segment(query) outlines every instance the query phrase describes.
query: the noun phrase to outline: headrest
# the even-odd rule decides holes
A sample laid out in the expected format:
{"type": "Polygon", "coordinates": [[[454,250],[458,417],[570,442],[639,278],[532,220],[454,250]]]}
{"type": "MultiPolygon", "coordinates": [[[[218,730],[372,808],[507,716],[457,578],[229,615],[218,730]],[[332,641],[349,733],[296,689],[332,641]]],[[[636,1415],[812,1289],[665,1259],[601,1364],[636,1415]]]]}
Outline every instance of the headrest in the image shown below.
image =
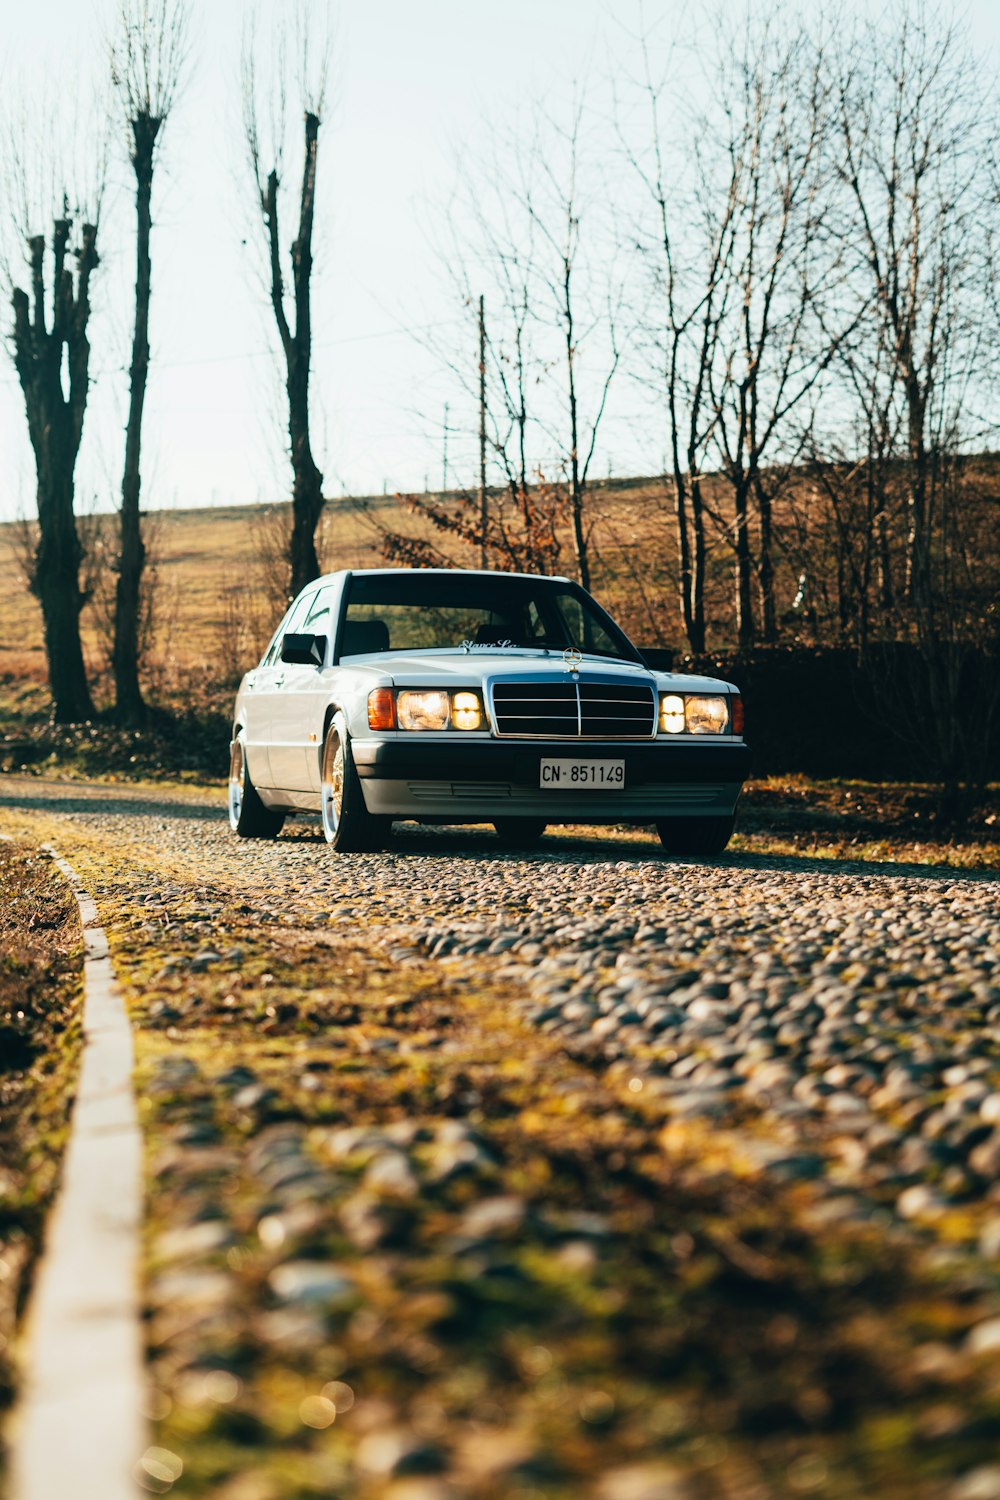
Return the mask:
{"type": "Polygon", "coordinates": [[[388,627],[383,620],[374,619],[366,621],[349,621],[344,624],[340,650],[340,656],[375,653],[388,649],[390,641],[388,627]]]}
{"type": "Polygon", "coordinates": [[[492,645],[511,640],[511,631],[509,626],[485,623],[477,627],[475,635],[475,644],[492,645]]]}

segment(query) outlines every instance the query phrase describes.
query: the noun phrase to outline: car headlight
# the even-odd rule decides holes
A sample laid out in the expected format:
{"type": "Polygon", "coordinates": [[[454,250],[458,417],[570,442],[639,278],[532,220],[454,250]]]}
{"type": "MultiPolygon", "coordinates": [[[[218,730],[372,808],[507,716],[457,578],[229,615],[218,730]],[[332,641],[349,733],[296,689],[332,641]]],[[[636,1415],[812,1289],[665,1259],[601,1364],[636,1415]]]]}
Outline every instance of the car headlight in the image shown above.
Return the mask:
{"type": "Polygon", "coordinates": [[[685,701],[685,720],[687,731],[693,734],[720,734],[726,731],[728,720],[728,707],[726,698],[722,696],[688,696],[685,701]]]}
{"type": "Polygon", "coordinates": [[[683,732],[685,727],[685,711],[684,700],[680,695],[672,694],[661,695],[660,706],[660,727],[663,732],[670,733],[676,733],[683,732]]]}
{"type": "Polygon", "coordinates": [[[483,728],[485,717],[480,694],[472,690],[459,690],[452,693],[436,690],[401,690],[394,697],[390,689],[380,689],[369,695],[369,726],[373,728],[397,728],[408,731],[437,730],[477,731],[483,728]],[[388,710],[382,701],[386,696],[391,701],[388,710]]]}
{"type": "Polygon", "coordinates": [[[403,730],[442,730],[447,728],[450,720],[450,703],[447,693],[439,691],[401,691],[397,698],[397,716],[399,728],[403,730]]]}
{"type": "Polygon", "coordinates": [[[661,733],[674,734],[721,734],[727,732],[729,724],[729,711],[726,697],[713,695],[684,695],[669,693],[660,696],[659,728],[661,733]]]}

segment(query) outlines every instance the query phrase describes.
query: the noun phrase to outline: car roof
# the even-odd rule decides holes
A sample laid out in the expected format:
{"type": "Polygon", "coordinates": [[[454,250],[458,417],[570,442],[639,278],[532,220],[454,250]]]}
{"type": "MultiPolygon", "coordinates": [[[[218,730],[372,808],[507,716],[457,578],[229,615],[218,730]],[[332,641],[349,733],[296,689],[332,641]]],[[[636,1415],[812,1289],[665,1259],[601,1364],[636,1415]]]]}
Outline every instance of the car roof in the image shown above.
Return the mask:
{"type": "Polygon", "coordinates": [[[362,568],[338,570],[313,581],[317,583],[327,583],[350,576],[362,577],[379,576],[441,576],[534,579],[564,583],[572,581],[562,575],[550,575],[489,569],[431,568],[362,568]]]}

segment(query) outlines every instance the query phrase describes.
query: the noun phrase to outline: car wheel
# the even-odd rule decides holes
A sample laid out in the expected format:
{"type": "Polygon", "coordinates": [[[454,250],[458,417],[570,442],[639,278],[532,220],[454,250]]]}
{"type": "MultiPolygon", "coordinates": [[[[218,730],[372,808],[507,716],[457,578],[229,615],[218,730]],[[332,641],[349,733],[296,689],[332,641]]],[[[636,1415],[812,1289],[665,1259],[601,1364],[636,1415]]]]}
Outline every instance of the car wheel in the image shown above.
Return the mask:
{"type": "Polygon", "coordinates": [[[734,829],[735,816],[727,816],[674,818],[657,821],[656,828],[661,842],[665,850],[671,854],[683,856],[714,856],[722,853],[728,845],[734,829]]]}
{"type": "Polygon", "coordinates": [[[527,848],[534,847],[544,835],[547,825],[543,819],[509,817],[494,820],[493,826],[500,841],[504,846],[511,848],[527,848]]]}
{"type": "Polygon", "coordinates": [[[275,838],[280,831],[286,818],[284,813],[266,808],[251,780],[242,738],[237,737],[232,744],[228,792],[228,806],[230,827],[239,836],[245,838],[275,838]]]}
{"type": "Polygon", "coordinates": [[[351,751],[349,736],[337,721],[329,726],[324,741],[321,765],[321,814],[324,837],[331,846],[342,852],[360,852],[373,850],[381,846],[389,831],[389,820],[372,815],[367,809],[351,751]]]}

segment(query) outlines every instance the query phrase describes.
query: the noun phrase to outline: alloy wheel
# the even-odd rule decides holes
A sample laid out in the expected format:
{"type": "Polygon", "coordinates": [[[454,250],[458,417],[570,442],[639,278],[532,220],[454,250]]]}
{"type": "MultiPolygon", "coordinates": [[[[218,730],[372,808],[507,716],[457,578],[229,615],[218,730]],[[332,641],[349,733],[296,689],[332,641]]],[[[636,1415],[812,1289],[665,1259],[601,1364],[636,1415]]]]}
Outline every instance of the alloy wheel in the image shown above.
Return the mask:
{"type": "Polygon", "coordinates": [[[324,747],[321,794],[322,800],[322,817],[324,833],[328,841],[333,839],[341,822],[344,791],[344,756],[342,742],[337,731],[329,731],[324,747]]]}
{"type": "Polygon", "coordinates": [[[232,747],[228,792],[229,818],[231,827],[235,829],[239,822],[244,799],[245,773],[245,759],[241,742],[237,740],[232,747]]]}

